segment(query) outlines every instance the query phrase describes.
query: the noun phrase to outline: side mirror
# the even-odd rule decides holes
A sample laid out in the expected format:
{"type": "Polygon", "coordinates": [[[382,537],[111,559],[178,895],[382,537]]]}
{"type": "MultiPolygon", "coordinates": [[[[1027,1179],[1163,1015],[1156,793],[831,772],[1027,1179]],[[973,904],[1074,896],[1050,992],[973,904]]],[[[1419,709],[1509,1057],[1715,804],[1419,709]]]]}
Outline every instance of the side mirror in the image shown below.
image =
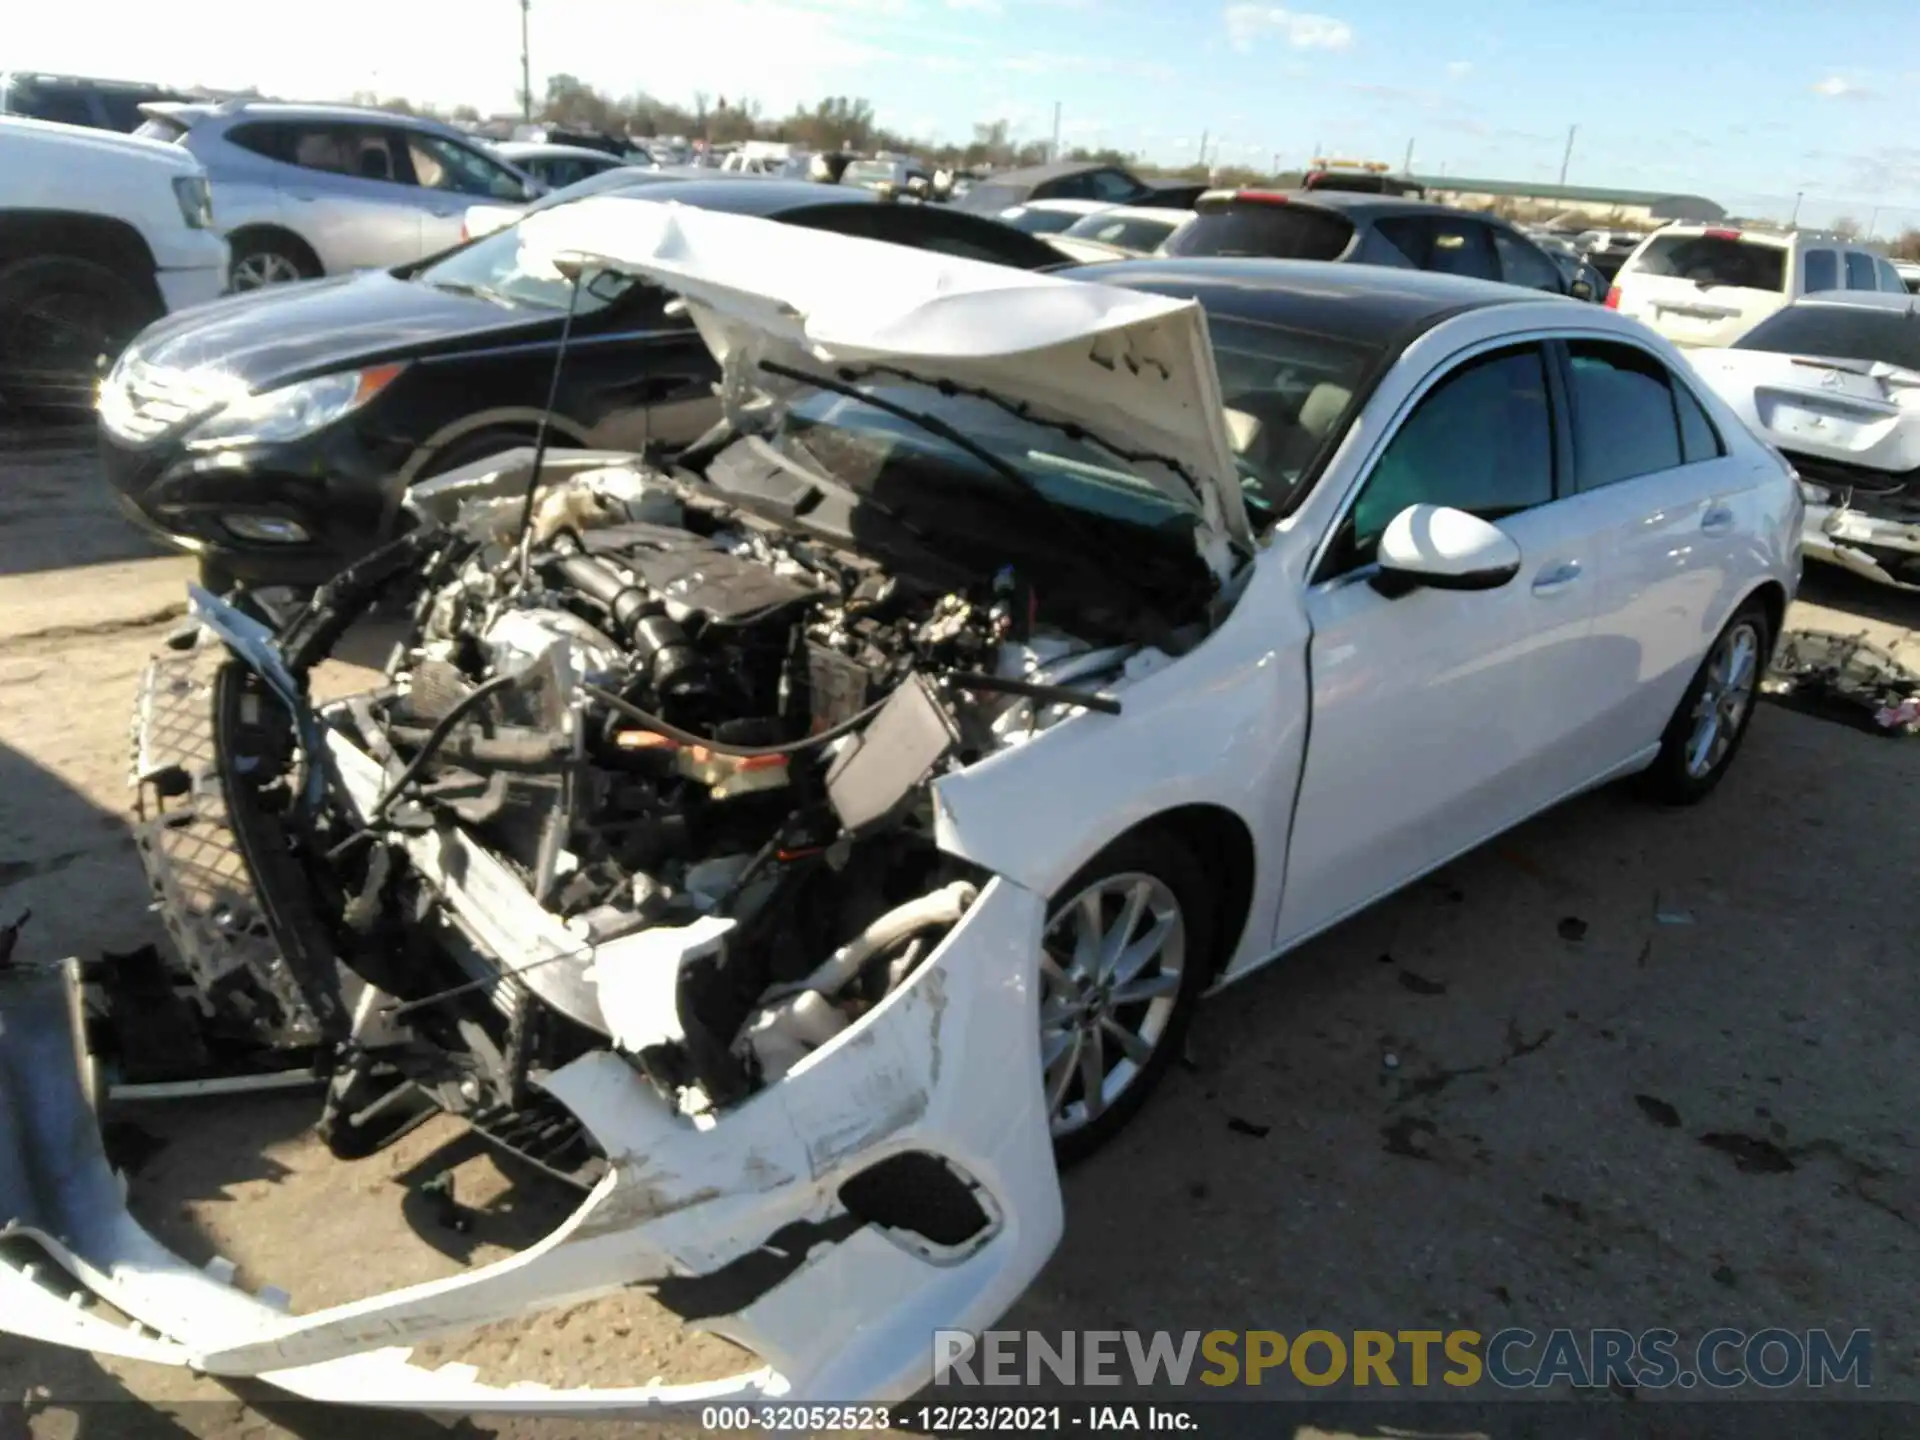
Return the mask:
{"type": "Polygon", "coordinates": [[[1592,301],[1595,297],[1595,292],[1591,284],[1586,279],[1574,279],[1569,288],[1569,292],[1572,297],[1584,301],[1592,301]]]}
{"type": "Polygon", "coordinates": [[[1405,508],[1389,523],[1379,542],[1374,588],[1391,597],[1419,587],[1452,590],[1486,590],[1502,587],[1518,574],[1523,558],[1518,544],[1498,527],[1473,515],[1449,507],[1420,504],[1405,508]]]}

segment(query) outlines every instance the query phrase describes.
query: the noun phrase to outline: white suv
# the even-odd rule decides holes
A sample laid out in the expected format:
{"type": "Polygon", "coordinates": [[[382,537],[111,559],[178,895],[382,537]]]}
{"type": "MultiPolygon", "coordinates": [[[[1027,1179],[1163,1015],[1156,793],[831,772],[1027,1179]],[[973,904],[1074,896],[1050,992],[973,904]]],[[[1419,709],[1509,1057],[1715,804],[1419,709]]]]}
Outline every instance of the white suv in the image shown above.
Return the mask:
{"type": "Polygon", "coordinates": [[[1903,292],[1907,289],[1890,261],[1856,240],[1825,232],[1689,224],[1668,226],[1645,239],[1620,268],[1607,298],[1607,305],[1644,322],[1670,340],[1683,346],[1728,346],[1757,323],[1803,295],[1837,290],[1903,292]]]}
{"type": "Polygon", "coordinates": [[[136,333],[161,315],[219,297],[227,286],[228,246],[215,229],[207,172],[193,156],[175,147],[101,130],[0,115],[0,399],[22,405],[91,405],[100,360],[111,360],[136,333]]]}

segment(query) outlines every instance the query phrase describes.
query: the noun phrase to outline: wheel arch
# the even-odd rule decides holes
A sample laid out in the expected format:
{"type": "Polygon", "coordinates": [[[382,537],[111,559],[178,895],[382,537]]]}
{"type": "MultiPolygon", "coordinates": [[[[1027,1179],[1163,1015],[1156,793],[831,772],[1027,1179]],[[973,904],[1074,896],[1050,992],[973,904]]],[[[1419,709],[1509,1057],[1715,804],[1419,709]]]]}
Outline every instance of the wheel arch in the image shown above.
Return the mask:
{"type": "Polygon", "coordinates": [[[268,239],[297,252],[305,259],[315,277],[323,276],[329,273],[314,247],[296,232],[282,224],[269,221],[259,221],[238,225],[226,234],[232,251],[237,252],[245,241],[256,239],[268,239]]]}
{"type": "Polygon", "coordinates": [[[1770,640],[1777,644],[1783,632],[1786,612],[1789,601],[1785,586],[1776,579],[1768,578],[1747,591],[1729,614],[1729,618],[1757,599],[1764,607],[1770,629],[1770,640]]]}
{"type": "Polygon", "coordinates": [[[1217,932],[1207,962],[1212,975],[1221,973],[1239,948],[1251,913],[1256,872],[1256,842],[1245,820],[1235,812],[1217,804],[1197,802],[1157,812],[1116,835],[1100,848],[1101,854],[1124,841],[1143,835],[1164,835],[1192,849],[1215,886],[1217,932]]]}
{"type": "Polygon", "coordinates": [[[156,281],[156,261],[146,239],[135,226],[125,220],[82,212],[35,209],[0,211],[0,265],[42,256],[62,256],[88,261],[113,271],[156,301],[160,299],[156,281]]]}

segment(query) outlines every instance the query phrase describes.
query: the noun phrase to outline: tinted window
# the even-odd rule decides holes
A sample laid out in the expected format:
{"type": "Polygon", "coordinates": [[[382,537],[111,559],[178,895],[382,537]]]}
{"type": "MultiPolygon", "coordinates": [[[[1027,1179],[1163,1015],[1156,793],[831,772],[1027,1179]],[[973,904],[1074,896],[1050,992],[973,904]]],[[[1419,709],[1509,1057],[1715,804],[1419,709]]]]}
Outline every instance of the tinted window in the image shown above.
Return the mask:
{"type": "Polygon", "coordinates": [[[1141,252],[1151,252],[1165,239],[1179,219],[1178,214],[1170,214],[1166,220],[1131,217],[1114,219],[1100,213],[1080,218],[1066,230],[1065,234],[1141,252]]]}
{"type": "Polygon", "coordinates": [[[1676,467],[1683,463],[1680,423],[1667,370],[1656,358],[1630,347],[1590,342],[1569,342],[1577,487],[1583,491],[1676,467]]]}
{"type": "Polygon", "coordinates": [[[1062,263],[1062,255],[1043,241],[993,221],[947,211],[942,207],[832,204],[817,209],[783,214],[780,218],[792,224],[875,239],[968,259],[1029,269],[1062,263]]]}
{"type": "Polygon", "coordinates": [[[1804,258],[1804,293],[1815,293],[1841,288],[1837,253],[1829,249],[1814,249],[1806,252],[1804,258]]]}
{"type": "Polygon", "coordinates": [[[1679,421],[1684,461],[1689,464],[1720,457],[1725,454],[1724,445],[1715,426],[1691,391],[1683,383],[1673,382],[1671,386],[1679,421]]]}
{"type": "Polygon", "coordinates": [[[1491,280],[1499,278],[1494,253],[1485,226],[1477,221],[1462,218],[1421,215],[1393,217],[1376,222],[1376,228],[1419,269],[1491,280]]]}
{"type": "Polygon", "coordinates": [[[1785,292],[1785,246],[1731,238],[1727,235],[1712,234],[1686,235],[1665,234],[1655,236],[1642,250],[1632,269],[1636,273],[1685,279],[1705,287],[1721,286],[1754,289],[1776,293],[1785,292]]]}
{"type": "Polygon", "coordinates": [[[1353,225],[1342,216],[1313,206],[1241,201],[1206,209],[1166,241],[1166,254],[1197,256],[1251,256],[1319,260],[1337,260],[1345,251],[1353,235],[1353,225]]]}
{"type": "Polygon", "coordinates": [[[986,183],[971,185],[965,196],[970,210],[998,210],[1021,204],[1027,197],[1028,192],[1015,186],[986,183]]]}
{"type": "Polygon", "coordinates": [[[434,135],[408,132],[405,137],[405,146],[412,165],[415,182],[425,188],[494,199],[521,200],[526,198],[523,186],[509,171],[471,149],[434,135]]]}
{"type": "Polygon", "coordinates": [[[248,125],[236,128],[227,135],[233,143],[267,156],[306,169],[360,178],[391,181],[396,177],[393,157],[386,131],[372,126],[289,123],[248,125]]]}
{"type": "Polygon", "coordinates": [[[94,126],[95,118],[88,96],[84,91],[62,86],[47,86],[29,90],[12,98],[17,113],[39,120],[78,126],[94,126]]]}
{"type": "Polygon", "coordinates": [[[1872,255],[1859,251],[1849,251],[1845,253],[1847,289],[1856,290],[1873,290],[1879,288],[1872,255]]]}
{"type": "Polygon", "coordinates": [[[1893,293],[1905,293],[1906,288],[1898,272],[1889,261],[1882,259],[1875,259],[1876,271],[1879,281],[1878,289],[1893,293]]]}
{"type": "Polygon", "coordinates": [[[157,97],[121,90],[107,90],[100,92],[99,98],[109,127],[123,133],[131,133],[141,125],[144,119],[138,107],[145,100],[157,97]]]}
{"type": "Polygon", "coordinates": [[[1001,218],[1005,223],[1030,235],[1039,235],[1063,232],[1079,218],[1074,212],[1030,207],[1015,207],[1012,213],[1004,214],[1001,218]]]}
{"type": "Polygon", "coordinates": [[[1552,431],[1544,361],[1538,348],[1528,346],[1472,360],[1431,389],[1392,438],[1365,483],[1348,518],[1340,569],[1372,562],[1380,535],[1395,516],[1412,504],[1444,504],[1492,521],[1551,501],[1554,496],[1552,431]]]}
{"type": "Polygon", "coordinates": [[[1131,177],[1120,171],[1103,170],[1094,172],[1090,177],[1092,198],[1120,203],[1131,199],[1142,192],[1143,187],[1131,177]]]}
{"type": "Polygon", "coordinates": [[[1920,370],[1920,316],[1903,309],[1828,304],[1791,306],[1760,323],[1735,343],[1734,347],[1811,356],[1874,361],[1920,370]]]}
{"type": "Polygon", "coordinates": [[[1491,231],[1500,266],[1500,278],[1507,283],[1557,293],[1565,293],[1565,282],[1559,269],[1542,251],[1519,236],[1500,227],[1492,227],[1491,231]]]}

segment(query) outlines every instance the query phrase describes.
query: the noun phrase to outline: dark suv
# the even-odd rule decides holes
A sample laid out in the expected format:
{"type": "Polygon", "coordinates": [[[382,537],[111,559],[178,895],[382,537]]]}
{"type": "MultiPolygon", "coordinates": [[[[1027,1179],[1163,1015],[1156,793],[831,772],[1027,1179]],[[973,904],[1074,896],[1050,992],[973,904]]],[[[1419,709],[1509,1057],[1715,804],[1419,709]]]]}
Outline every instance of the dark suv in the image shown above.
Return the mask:
{"type": "Polygon", "coordinates": [[[1427,270],[1501,282],[1597,302],[1603,299],[1586,280],[1570,280],[1557,263],[1517,229],[1498,218],[1422,201],[1341,191],[1268,191],[1243,189],[1210,191],[1199,199],[1196,218],[1169,237],[1164,254],[1179,256],[1244,256],[1347,262],[1427,270]]]}
{"type": "Polygon", "coordinates": [[[20,72],[0,72],[0,113],[44,121],[130,133],[144,121],[138,106],[144,103],[187,99],[188,95],[151,84],[20,72]]]}

